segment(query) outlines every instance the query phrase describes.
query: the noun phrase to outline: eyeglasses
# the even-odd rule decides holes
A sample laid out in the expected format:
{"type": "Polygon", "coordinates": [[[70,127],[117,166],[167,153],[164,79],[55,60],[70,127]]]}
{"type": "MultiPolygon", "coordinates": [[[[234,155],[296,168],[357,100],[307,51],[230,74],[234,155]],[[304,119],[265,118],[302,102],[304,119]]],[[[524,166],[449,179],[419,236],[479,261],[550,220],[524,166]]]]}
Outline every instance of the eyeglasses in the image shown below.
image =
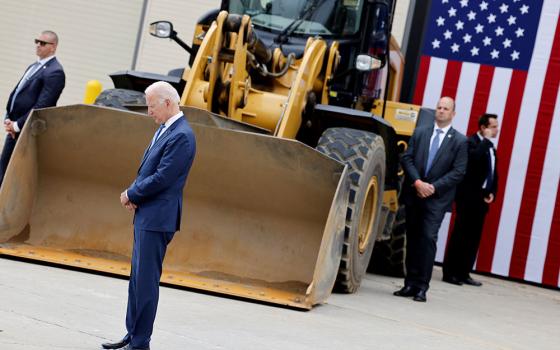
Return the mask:
{"type": "Polygon", "coordinates": [[[36,39],[34,40],[35,44],[39,44],[40,46],[44,46],[48,44],[52,44],[51,45],[55,43],[43,41],[38,39],[36,39]]]}

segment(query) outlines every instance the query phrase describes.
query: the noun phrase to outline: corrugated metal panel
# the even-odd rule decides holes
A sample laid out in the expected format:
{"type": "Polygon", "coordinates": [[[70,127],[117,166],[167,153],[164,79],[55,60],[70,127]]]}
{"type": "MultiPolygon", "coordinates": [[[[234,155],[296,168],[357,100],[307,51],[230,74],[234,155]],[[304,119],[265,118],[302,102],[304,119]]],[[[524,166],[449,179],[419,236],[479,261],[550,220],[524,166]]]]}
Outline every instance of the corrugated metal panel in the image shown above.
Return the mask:
{"type": "Polygon", "coordinates": [[[167,20],[172,22],[176,31],[181,39],[190,45],[191,44],[195,25],[198,19],[205,13],[213,9],[219,8],[221,1],[217,0],[192,0],[188,1],[176,0],[149,0],[148,7],[146,13],[146,20],[143,27],[141,44],[139,50],[137,65],[137,70],[145,71],[162,74],[166,74],[171,69],[182,67],[186,67],[189,57],[188,53],[174,42],[170,40],[156,38],[150,35],[148,31],[149,23],[159,20],[167,20]]]}
{"type": "Polygon", "coordinates": [[[408,12],[410,7],[410,0],[398,0],[396,4],[394,18],[393,20],[392,33],[395,38],[402,48],[402,43],[407,17],[408,12]]]}
{"type": "Polygon", "coordinates": [[[82,101],[85,85],[88,80],[99,79],[105,88],[114,86],[106,74],[131,67],[143,0],[120,1],[98,0],[94,2],[83,0],[61,0],[48,2],[37,0],[0,0],[0,41],[2,48],[0,55],[0,113],[4,115],[6,102],[10,93],[28,65],[36,59],[33,39],[37,37],[42,30],[49,29],[58,33],[60,40],[57,55],[65,70],[67,79],[66,86],[59,101],[59,105],[78,103],[82,101]]]}

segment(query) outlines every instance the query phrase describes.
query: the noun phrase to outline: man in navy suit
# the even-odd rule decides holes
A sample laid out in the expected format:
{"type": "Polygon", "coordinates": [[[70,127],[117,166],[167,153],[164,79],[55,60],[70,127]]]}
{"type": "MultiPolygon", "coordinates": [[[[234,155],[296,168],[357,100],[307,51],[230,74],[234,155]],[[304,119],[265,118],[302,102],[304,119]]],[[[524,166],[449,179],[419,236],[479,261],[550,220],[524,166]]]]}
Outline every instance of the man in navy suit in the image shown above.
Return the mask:
{"type": "Polygon", "coordinates": [[[0,160],[0,187],[17,141],[19,134],[23,127],[31,110],[41,108],[55,106],[58,99],[65,85],[65,75],[62,67],[55,56],[58,43],[58,38],[57,34],[51,31],[43,31],[37,40],[35,38],[36,49],[36,53],[38,57],[38,61],[28,67],[26,71],[10,95],[7,103],[4,127],[7,134],[4,146],[0,160]]]}
{"type": "Polygon", "coordinates": [[[490,139],[496,137],[498,133],[498,125],[497,114],[483,114],[478,121],[479,130],[468,139],[468,151],[469,157],[466,175],[463,180],[458,186],[456,197],[456,219],[443,264],[443,281],[451,284],[460,285],[464,284],[476,286],[482,286],[481,282],[471,278],[470,272],[474,264],[480,243],[485,218],[489,208],[489,204],[494,201],[497,191],[497,178],[496,155],[494,146],[490,139]]]}
{"type": "Polygon", "coordinates": [[[101,344],[106,349],[148,349],[155,319],[159,295],[159,283],[162,271],[162,265],[167,246],[180,228],[182,205],[183,189],[195,155],[196,148],[195,137],[191,128],[179,108],[179,94],[169,83],[159,81],[146,88],[146,100],[148,107],[148,113],[160,126],[146,150],[135,180],[130,187],[121,194],[121,204],[127,209],[135,211],[134,222],[134,239],[128,295],[126,322],[127,335],[119,342],[101,344]]]}
{"type": "Polygon", "coordinates": [[[416,301],[425,302],[435,258],[438,232],[446,211],[450,211],[455,194],[456,185],[462,180],[465,173],[468,159],[466,137],[451,127],[452,120],[455,115],[455,101],[448,97],[442,97],[438,102],[435,115],[435,124],[416,128],[402,157],[401,163],[405,173],[402,196],[406,211],[407,246],[406,251],[406,274],[404,287],[393,294],[397,296],[412,297],[416,301]]]}

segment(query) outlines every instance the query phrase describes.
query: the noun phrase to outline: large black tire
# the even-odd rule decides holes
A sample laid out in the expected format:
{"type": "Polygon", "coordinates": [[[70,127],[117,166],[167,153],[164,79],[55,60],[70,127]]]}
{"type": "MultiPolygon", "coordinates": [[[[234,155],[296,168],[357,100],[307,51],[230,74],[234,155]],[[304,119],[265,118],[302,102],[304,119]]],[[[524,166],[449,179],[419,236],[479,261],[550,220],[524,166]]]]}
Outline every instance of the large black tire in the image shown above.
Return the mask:
{"type": "Polygon", "coordinates": [[[124,89],[108,89],[101,92],[101,94],[97,98],[94,103],[96,105],[111,107],[121,109],[127,109],[125,105],[146,105],[145,97],[144,93],[132,90],[124,89]]]}
{"type": "Polygon", "coordinates": [[[373,249],[376,237],[380,229],[380,216],[383,196],[385,173],[385,151],[383,139],[379,136],[369,132],[345,128],[332,128],[326,130],[320,138],[317,149],[323,153],[348,165],[349,169],[350,189],[347,211],[341,262],[334,289],[335,292],[352,293],[357,290],[366,271],[373,249]]]}
{"type": "Polygon", "coordinates": [[[405,277],[406,241],[405,209],[404,205],[400,205],[391,228],[390,239],[376,242],[368,270],[370,272],[395,277],[405,277]]]}

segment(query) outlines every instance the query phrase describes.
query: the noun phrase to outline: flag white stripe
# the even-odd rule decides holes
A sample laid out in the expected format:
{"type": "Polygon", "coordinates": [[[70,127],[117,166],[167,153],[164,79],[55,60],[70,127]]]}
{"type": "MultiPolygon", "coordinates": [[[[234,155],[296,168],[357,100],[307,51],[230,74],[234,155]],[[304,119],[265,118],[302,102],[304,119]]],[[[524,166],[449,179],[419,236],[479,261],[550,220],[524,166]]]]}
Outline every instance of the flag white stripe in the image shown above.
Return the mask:
{"type": "MultiPolygon", "coordinates": [[[[461,71],[458,84],[456,96],[456,115],[453,120],[452,127],[464,134],[466,133],[468,126],[470,114],[476,88],[478,73],[479,75],[480,65],[476,63],[464,62],[461,66],[461,71]]],[[[447,239],[450,231],[451,213],[446,213],[438,234],[436,261],[443,261],[447,239]]]]}
{"type": "MultiPolygon", "coordinates": [[[[508,178],[504,195],[504,204],[502,208],[501,215],[492,266],[492,273],[507,276],[509,271],[519,212],[534,131],[535,124],[548,62],[551,50],[554,33],[557,17],[549,16],[542,16],[537,33],[534,54],[531,60],[518,121],[512,153],[512,157],[508,171],[508,178]]],[[[553,2],[558,0],[544,1],[543,8],[543,13],[550,13],[555,6],[553,2]]]]}
{"type": "Polygon", "coordinates": [[[431,57],[427,80],[426,83],[426,88],[424,93],[422,105],[425,107],[435,109],[438,101],[440,99],[444,82],[447,65],[447,60],[435,57],[431,57]]]}
{"type": "Polygon", "coordinates": [[[439,262],[443,262],[445,251],[447,240],[449,234],[451,217],[451,213],[449,212],[445,214],[445,215],[439,230],[438,235],[437,248],[435,261],[439,262]]]}
{"type": "MultiPolygon", "coordinates": [[[[512,69],[499,67],[495,68],[490,90],[490,94],[486,110],[488,113],[492,113],[497,115],[500,121],[505,119],[504,112],[512,74],[512,69]]],[[[497,148],[499,141],[499,132],[497,137],[491,140],[497,148]]]]}
{"type": "Polygon", "coordinates": [[[468,127],[470,115],[480,67],[480,65],[475,63],[465,62],[462,64],[456,97],[456,115],[453,120],[453,128],[454,128],[464,134],[466,133],[468,127]]]}
{"type": "Polygon", "coordinates": [[[525,275],[525,280],[541,283],[545,260],[548,246],[550,231],[560,176],[560,163],[557,158],[560,153],[560,94],[557,94],[555,107],[545,159],[544,166],[532,230],[525,275]]]}

